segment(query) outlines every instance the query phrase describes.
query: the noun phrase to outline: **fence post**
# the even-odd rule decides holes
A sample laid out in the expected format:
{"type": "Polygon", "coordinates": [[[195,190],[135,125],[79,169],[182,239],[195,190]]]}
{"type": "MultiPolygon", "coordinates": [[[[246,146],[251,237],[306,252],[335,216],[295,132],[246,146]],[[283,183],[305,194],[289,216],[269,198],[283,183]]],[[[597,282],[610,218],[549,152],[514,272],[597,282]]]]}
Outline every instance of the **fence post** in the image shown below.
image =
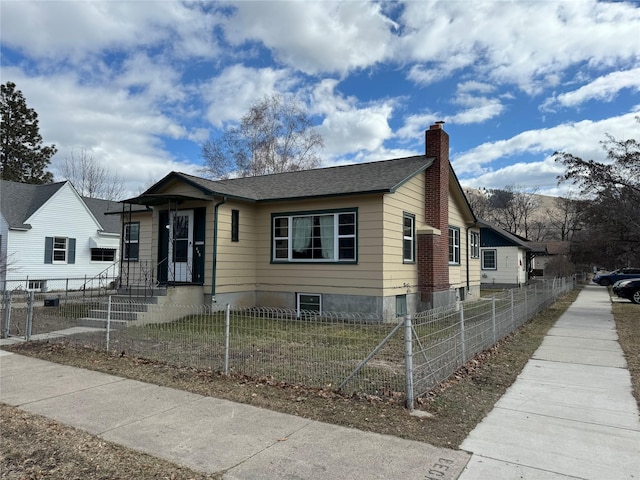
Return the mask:
{"type": "Polygon", "coordinates": [[[512,325],[511,330],[514,331],[515,329],[515,313],[514,308],[515,310],[514,299],[514,290],[510,288],[511,313],[511,323],[512,325]]]}
{"type": "Polygon", "coordinates": [[[8,338],[10,329],[11,311],[11,291],[5,291],[3,298],[4,306],[5,310],[4,315],[4,321],[3,338],[8,338]]]}
{"type": "Polygon", "coordinates": [[[464,364],[466,361],[466,353],[465,334],[464,311],[464,303],[460,302],[460,323],[461,333],[462,363],[460,364],[464,364]]]}
{"type": "Polygon", "coordinates": [[[107,311],[106,332],[106,350],[108,353],[110,346],[110,334],[111,312],[111,307],[112,297],[110,294],[108,297],[107,311]]]}
{"type": "Polygon", "coordinates": [[[493,344],[495,344],[497,340],[496,329],[496,300],[495,296],[496,295],[492,296],[492,319],[493,339],[493,344]]]}
{"type": "Polygon", "coordinates": [[[29,341],[31,337],[32,331],[33,314],[34,300],[35,292],[30,290],[28,297],[28,305],[27,320],[25,332],[25,341],[29,341]]]}
{"type": "Polygon", "coordinates": [[[411,413],[414,409],[414,399],[413,376],[412,337],[412,327],[411,314],[406,314],[405,319],[405,387],[406,407],[411,413]]]}
{"type": "Polygon", "coordinates": [[[230,337],[230,304],[226,304],[225,311],[225,344],[224,367],[224,375],[227,376],[229,372],[229,359],[230,337]]]}

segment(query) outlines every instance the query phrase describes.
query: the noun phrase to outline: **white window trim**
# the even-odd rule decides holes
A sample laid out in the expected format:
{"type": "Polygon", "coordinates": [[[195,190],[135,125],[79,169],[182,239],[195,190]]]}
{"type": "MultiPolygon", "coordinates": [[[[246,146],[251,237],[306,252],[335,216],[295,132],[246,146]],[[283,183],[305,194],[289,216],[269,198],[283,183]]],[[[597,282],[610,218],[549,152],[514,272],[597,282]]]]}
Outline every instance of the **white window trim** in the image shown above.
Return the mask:
{"type": "Polygon", "coordinates": [[[471,252],[470,253],[471,258],[480,258],[480,233],[478,232],[471,232],[470,239],[470,248],[471,252]],[[474,243],[474,239],[476,240],[474,243]]]}
{"type": "Polygon", "coordinates": [[[415,255],[416,250],[415,237],[415,216],[404,211],[402,219],[402,223],[403,239],[402,247],[403,263],[415,263],[415,255]],[[411,257],[406,259],[405,255],[405,251],[404,244],[407,240],[411,242],[411,257]],[[409,236],[405,235],[404,231],[405,229],[405,220],[407,219],[411,221],[411,235],[409,236]]]}
{"type": "Polygon", "coordinates": [[[456,233],[453,236],[454,241],[453,244],[453,260],[451,259],[451,255],[449,255],[449,265],[460,265],[461,261],[461,254],[460,233],[460,229],[456,227],[449,226],[449,238],[451,238],[452,232],[456,233]]]}
{"type": "Polygon", "coordinates": [[[30,291],[46,291],[46,280],[28,280],[27,285],[27,290],[30,291]]]}
{"type": "Polygon", "coordinates": [[[67,237],[53,237],[52,254],[52,264],[67,264],[68,260],[68,250],[69,242],[67,237]],[[63,252],[64,256],[64,260],[56,260],[56,252],[63,252]],[[60,241],[64,241],[64,248],[56,247],[56,243],[60,241]]]}
{"type": "Polygon", "coordinates": [[[272,262],[279,263],[353,263],[357,261],[357,210],[349,211],[329,212],[306,212],[298,214],[282,215],[274,215],[272,218],[272,262]],[[330,216],[333,216],[333,259],[293,258],[293,231],[294,219],[298,218],[330,216]],[[339,216],[346,215],[354,215],[354,232],[350,234],[340,234],[339,216]],[[354,254],[353,258],[340,258],[340,240],[352,238],[354,243],[354,254]],[[287,236],[276,236],[276,219],[287,218],[287,236]],[[276,248],[277,242],[287,240],[287,257],[276,257],[276,248]]]}
{"type": "Polygon", "coordinates": [[[481,253],[481,269],[484,270],[497,270],[497,250],[495,249],[483,249],[481,253]],[[494,267],[486,267],[485,264],[485,253],[487,253],[488,252],[493,252],[494,256],[494,267]]]}
{"type": "Polygon", "coordinates": [[[296,310],[299,317],[302,311],[308,312],[312,312],[317,313],[314,311],[301,309],[301,299],[300,301],[301,296],[309,296],[318,297],[319,301],[318,303],[319,307],[318,314],[321,314],[323,311],[323,299],[321,294],[313,293],[309,293],[298,292],[296,295],[296,310]]]}

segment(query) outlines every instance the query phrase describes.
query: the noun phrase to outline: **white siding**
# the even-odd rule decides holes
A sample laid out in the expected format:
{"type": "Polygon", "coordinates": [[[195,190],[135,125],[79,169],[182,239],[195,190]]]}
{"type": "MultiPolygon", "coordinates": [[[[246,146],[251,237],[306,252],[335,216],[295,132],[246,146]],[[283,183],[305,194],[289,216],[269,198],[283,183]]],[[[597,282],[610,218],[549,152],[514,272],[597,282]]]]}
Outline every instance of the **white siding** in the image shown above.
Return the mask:
{"type": "MultiPolygon", "coordinates": [[[[90,238],[97,238],[100,227],[84,203],[69,184],[65,184],[37,211],[26,221],[32,228],[25,231],[9,230],[7,237],[7,254],[14,259],[11,271],[7,276],[7,280],[47,280],[47,289],[64,289],[67,285],[66,279],[76,279],[69,282],[69,288],[79,288],[84,284],[85,278],[90,279],[108,267],[113,262],[91,262],[90,238]],[[75,264],[45,264],[45,237],[76,238],[75,264]]],[[[114,258],[118,259],[118,250],[114,258]]]]}
{"type": "Polygon", "coordinates": [[[3,215],[0,213],[0,289],[2,288],[6,273],[8,268],[10,268],[11,259],[7,257],[7,251],[8,225],[3,215]]]}
{"type": "Polygon", "coordinates": [[[481,282],[483,286],[498,285],[516,285],[526,283],[526,259],[524,250],[514,246],[510,247],[501,247],[481,248],[481,258],[482,256],[482,251],[489,250],[496,250],[497,269],[493,270],[482,270],[481,275],[481,282]]]}

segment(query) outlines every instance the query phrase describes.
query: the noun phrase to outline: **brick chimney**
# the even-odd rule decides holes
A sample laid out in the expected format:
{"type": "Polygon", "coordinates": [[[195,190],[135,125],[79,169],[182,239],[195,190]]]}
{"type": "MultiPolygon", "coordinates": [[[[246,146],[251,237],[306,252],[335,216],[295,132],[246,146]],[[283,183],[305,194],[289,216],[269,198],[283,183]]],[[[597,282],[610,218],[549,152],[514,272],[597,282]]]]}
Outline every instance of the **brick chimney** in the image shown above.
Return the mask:
{"type": "Polygon", "coordinates": [[[443,128],[444,122],[437,122],[425,132],[426,150],[426,157],[434,159],[433,163],[425,172],[425,223],[432,228],[422,232],[418,232],[418,266],[419,288],[421,293],[422,301],[433,305],[433,292],[449,290],[449,257],[448,232],[449,220],[448,215],[450,166],[449,161],[449,137],[443,128]]]}

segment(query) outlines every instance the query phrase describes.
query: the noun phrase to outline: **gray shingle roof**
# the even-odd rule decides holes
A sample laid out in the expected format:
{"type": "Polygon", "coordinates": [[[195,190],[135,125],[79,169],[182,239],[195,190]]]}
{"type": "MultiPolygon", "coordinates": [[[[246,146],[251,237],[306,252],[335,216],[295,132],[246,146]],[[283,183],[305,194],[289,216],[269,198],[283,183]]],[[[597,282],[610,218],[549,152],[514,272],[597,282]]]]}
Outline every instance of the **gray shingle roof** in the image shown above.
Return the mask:
{"type": "Polygon", "coordinates": [[[122,204],[118,202],[106,200],[82,197],[82,199],[99,223],[100,223],[104,232],[120,234],[120,216],[114,213],[122,213],[122,204]]]}
{"type": "MultiPolygon", "coordinates": [[[[1,180],[0,185],[0,210],[11,228],[32,228],[24,223],[28,218],[46,203],[66,182],[59,182],[50,184],[38,185],[26,184],[1,180]]],[[[118,215],[105,215],[106,212],[121,211],[122,205],[116,202],[96,199],[82,198],[85,203],[96,219],[101,225],[104,231],[112,233],[120,233],[120,221],[118,215]]]]}
{"type": "Polygon", "coordinates": [[[0,210],[8,223],[10,228],[31,228],[23,223],[35,212],[56,192],[63,186],[65,182],[51,183],[53,184],[38,185],[26,184],[1,180],[0,183],[0,210]]]}
{"type": "MultiPolygon", "coordinates": [[[[160,190],[162,186],[173,179],[178,178],[202,190],[205,194],[227,196],[258,202],[265,201],[292,200],[305,198],[360,194],[393,192],[412,177],[428,168],[434,162],[433,158],[422,155],[389,160],[291,172],[252,177],[221,180],[214,181],[178,172],[172,172],[145,192],[141,197],[147,194],[152,195],[160,190]]],[[[134,202],[140,199],[129,199],[134,202]]]]}

